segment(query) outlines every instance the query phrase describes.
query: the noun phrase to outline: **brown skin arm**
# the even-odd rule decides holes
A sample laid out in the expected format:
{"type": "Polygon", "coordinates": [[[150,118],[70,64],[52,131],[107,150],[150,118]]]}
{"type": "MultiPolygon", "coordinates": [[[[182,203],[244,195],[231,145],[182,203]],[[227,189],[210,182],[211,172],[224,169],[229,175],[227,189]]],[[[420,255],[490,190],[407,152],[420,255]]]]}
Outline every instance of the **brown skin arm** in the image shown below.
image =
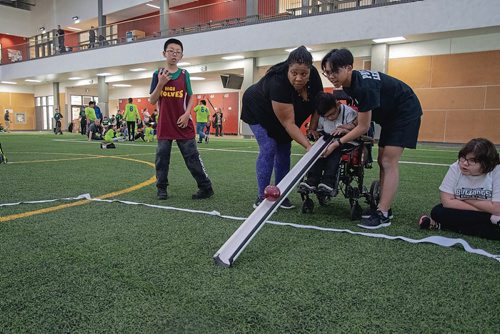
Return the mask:
{"type": "MultiPolygon", "coordinates": [[[[312,147],[309,141],[304,134],[300,131],[299,127],[295,124],[294,113],[294,109],[292,104],[288,104],[272,101],[272,105],[274,112],[281,124],[285,129],[291,138],[302,146],[308,151],[312,147]]],[[[316,121],[316,127],[317,125],[317,119],[316,121]]],[[[312,119],[311,122],[312,125],[312,119]]]]}

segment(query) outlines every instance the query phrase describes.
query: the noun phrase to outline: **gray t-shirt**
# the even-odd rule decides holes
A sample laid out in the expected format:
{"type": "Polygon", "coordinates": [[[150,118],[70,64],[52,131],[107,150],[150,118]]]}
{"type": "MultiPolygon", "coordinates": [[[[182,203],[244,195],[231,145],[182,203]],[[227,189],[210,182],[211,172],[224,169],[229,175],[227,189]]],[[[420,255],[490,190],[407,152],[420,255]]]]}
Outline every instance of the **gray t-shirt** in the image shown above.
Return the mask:
{"type": "Polygon", "coordinates": [[[450,194],[453,194],[456,199],[463,200],[471,199],[478,200],[500,201],[500,165],[497,165],[495,169],[489,173],[476,176],[465,175],[461,173],[458,161],[450,166],[448,171],[439,188],[440,191],[450,194]]]}

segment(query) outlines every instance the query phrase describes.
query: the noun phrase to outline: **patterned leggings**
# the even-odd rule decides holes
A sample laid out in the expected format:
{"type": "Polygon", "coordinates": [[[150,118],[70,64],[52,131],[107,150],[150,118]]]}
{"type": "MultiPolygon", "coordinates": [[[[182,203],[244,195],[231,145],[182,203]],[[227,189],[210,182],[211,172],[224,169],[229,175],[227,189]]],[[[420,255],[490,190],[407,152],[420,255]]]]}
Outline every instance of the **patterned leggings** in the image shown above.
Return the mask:
{"type": "Polygon", "coordinates": [[[258,187],[258,194],[260,198],[264,198],[264,190],[266,186],[270,184],[273,170],[274,168],[275,180],[276,186],[284,177],[290,169],[291,159],[291,142],[283,143],[279,143],[274,139],[268,136],[267,132],[259,123],[254,125],[249,125],[256,138],[259,148],[259,154],[256,163],[256,172],[258,187]]]}

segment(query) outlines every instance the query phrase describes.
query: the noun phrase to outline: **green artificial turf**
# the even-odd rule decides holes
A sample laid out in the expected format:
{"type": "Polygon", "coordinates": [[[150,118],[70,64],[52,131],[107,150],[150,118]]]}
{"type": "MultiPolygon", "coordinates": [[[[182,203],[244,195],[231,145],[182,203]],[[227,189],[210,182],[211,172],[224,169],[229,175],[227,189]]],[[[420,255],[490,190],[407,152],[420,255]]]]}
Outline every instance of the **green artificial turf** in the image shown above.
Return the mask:
{"type": "MultiPolygon", "coordinates": [[[[206,214],[119,203],[90,202],[85,204],[0,222],[0,333],[357,333],[361,332],[378,333],[394,332],[409,333],[498,333],[500,326],[500,263],[490,258],[465,252],[461,247],[445,248],[430,244],[413,244],[344,233],[313,230],[266,224],[230,268],[215,266],[212,257],[242,222],[206,214]]],[[[0,203],[67,198],[87,193],[95,197],[130,188],[154,176],[155,143],[118,143],[116,150],[101,150],[98,143],[89,143],[77,134],[2,134],[0,141],[11,163],[0,166],[0,203]]],[[[175,145],[172,154],[167,201],[157,201],[154,183],[113,197],[122,200],[209,212],[215,210],[226,216],[248,217],[256,196],[255,161],[258,150],[255,140],[212,137],[210,143],[200,145],[201,156],[214,185],[215,197],[194,202],[190,197],[197,189],[175,145]]],[[[406,150],[402,158],[400,187],[393,208],[395,216],[392,226],[374,232],[419,239],[434,235],[464,239],[474,247],[500,255],[498,242],[446,232],[420,231],[416,225],[420,214],[427,212],[439,201],[438,187],[450,163],[455,160],[458,148],[420,144],[417,150],[406,150]]],[[[273,221],[365,232],[351,220],[348,200],[339,195],[326,207],[316,206],[313,214],[301,214],[301,197],[294,191],[289,197],[298,207],[293,210],[280,210],[271,217],[273,221]]],[[[0,207],[0,218],[76,202],[67,201],[0,207]]],[[[366,171],[365,186],[377,178],[378,167],[366,171]]],[[[294,144],[292,162],[297,162],[304,150],[294,144]]]]}

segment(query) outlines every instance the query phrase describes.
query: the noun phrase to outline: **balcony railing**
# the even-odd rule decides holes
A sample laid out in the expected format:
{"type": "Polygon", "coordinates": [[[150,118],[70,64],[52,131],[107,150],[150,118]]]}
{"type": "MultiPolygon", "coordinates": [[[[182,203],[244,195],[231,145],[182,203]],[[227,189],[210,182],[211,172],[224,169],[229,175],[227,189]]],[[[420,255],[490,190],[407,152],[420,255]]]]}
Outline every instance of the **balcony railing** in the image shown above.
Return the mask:
{"type": "Polygon", "coordinates": [[[263,23],[271,21],[299,18],[315,15],[319,15],[391,5],[425,0],[310,0],[306,2],[302,0],[260,1],[258,5],[257,13],[246,13],[246,0],[233,0],[193,8],[179,9],[170,9],[163,20],[168,24],[168,28],[162,31],[160,27],[161,15],[156,13],[149,16],[110,24],[94,29],[96,37],[94,41],[89,40],[89,30],[76,32],[65,32],[63,41],[56,35],[56,29],[29,38],[29,42],[3,48],[2,55],[2,64],[25,61],[63,54],[84,51],[91,49],[109,47],[126,43],[134,43],[152,39],[237,27],[245,25],[263,23]]]}

